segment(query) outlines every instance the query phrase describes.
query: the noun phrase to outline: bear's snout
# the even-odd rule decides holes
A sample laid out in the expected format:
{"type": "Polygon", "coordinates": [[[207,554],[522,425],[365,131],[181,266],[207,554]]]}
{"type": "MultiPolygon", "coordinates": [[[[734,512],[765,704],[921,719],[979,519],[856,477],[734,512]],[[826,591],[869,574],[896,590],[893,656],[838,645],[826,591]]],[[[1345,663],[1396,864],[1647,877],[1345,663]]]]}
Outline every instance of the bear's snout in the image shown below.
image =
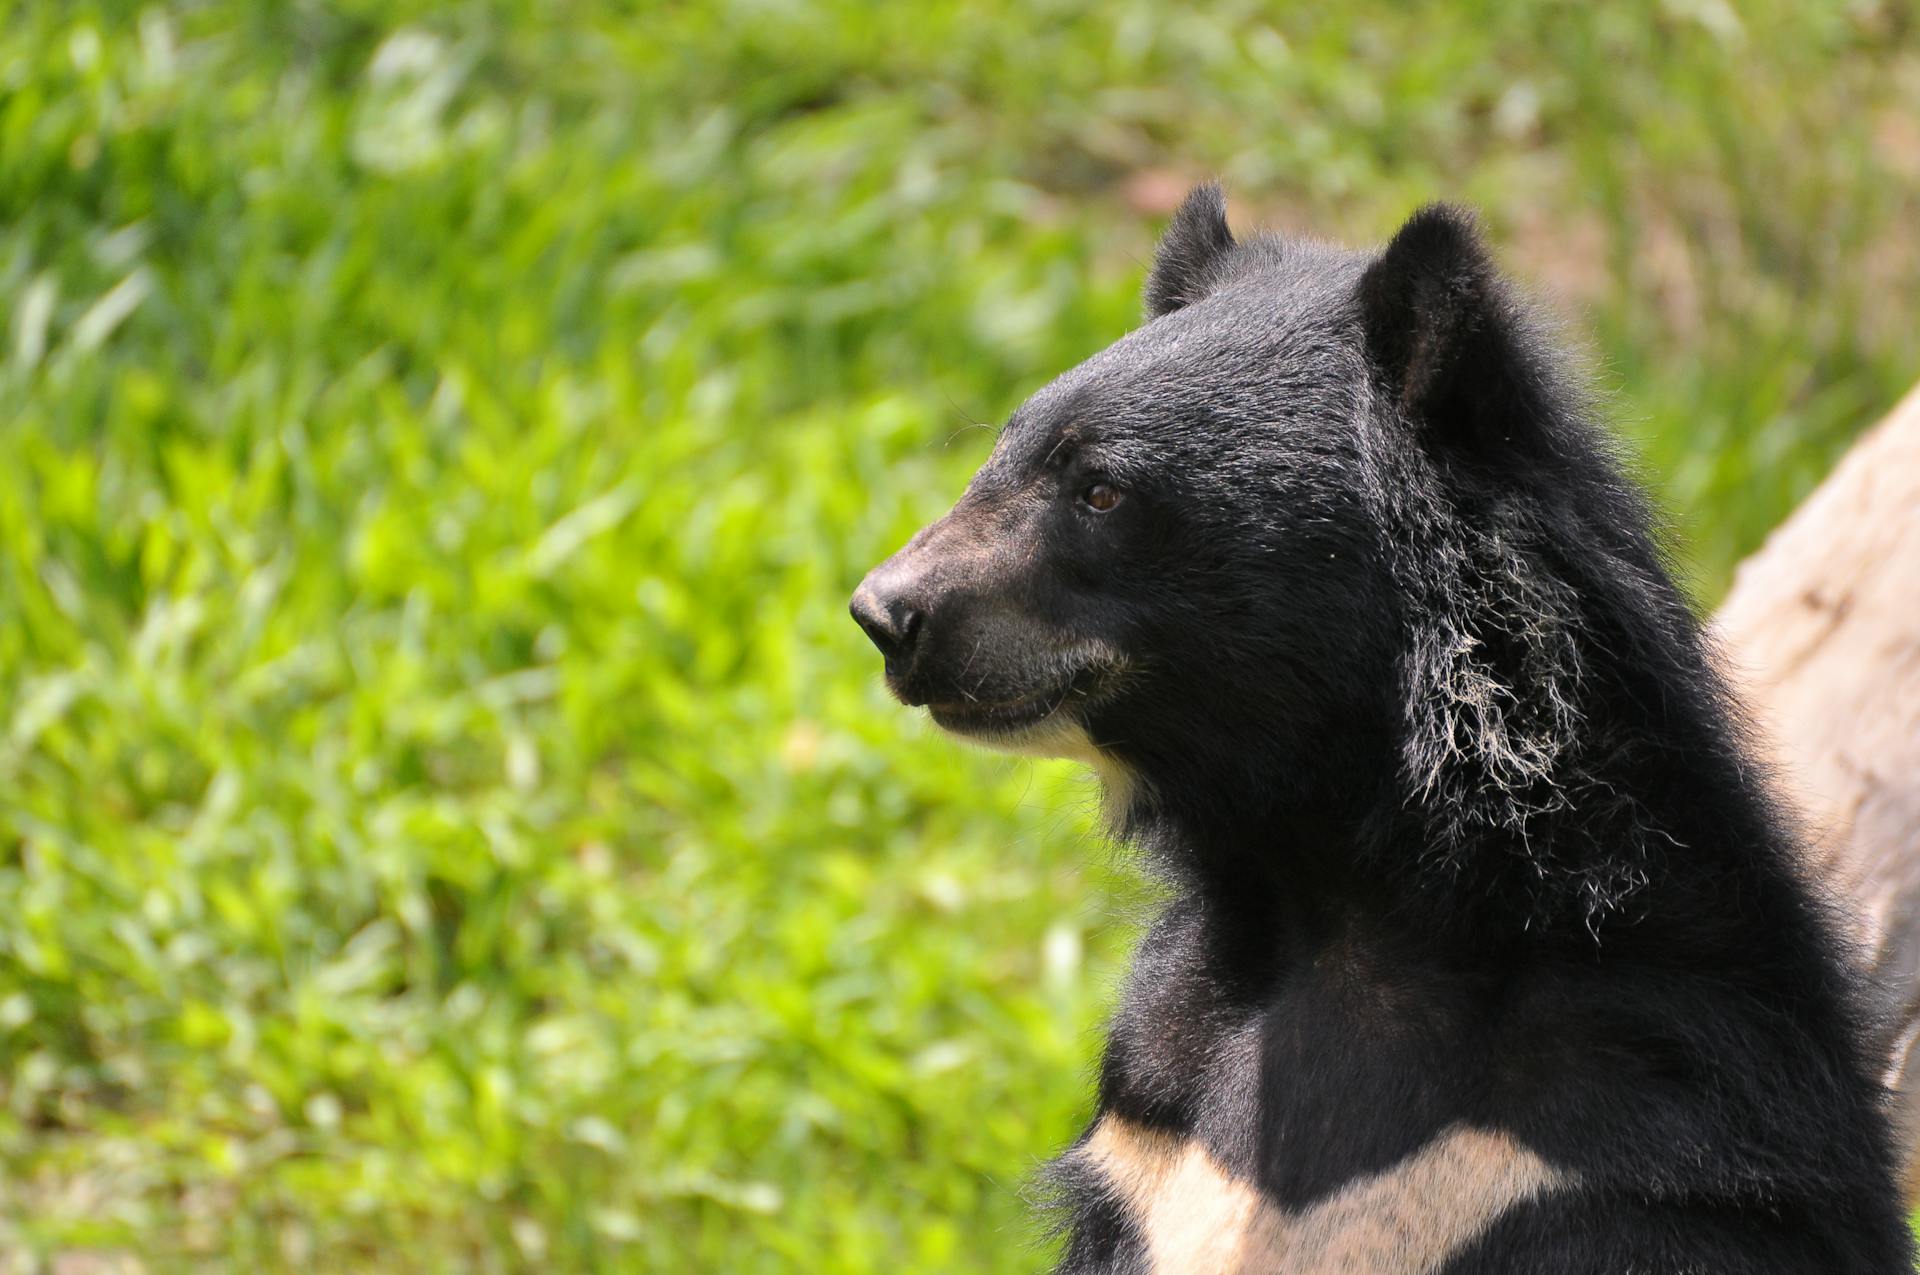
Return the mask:
{"type": "Polygon", "coordinates": [[[889,679],[903,679],[911,667],[914,648],[925,618],[924,611],[908,600],[894,560],[890,559],[870,572],[853,595],[850,610],[852,617],[883,655],[889,679]]]}
{"type": "Polygon", "coordinates": [[[957,670],[948,659],[958,611],[960,628],[967,628],[976,594],[996,592],[996,581],[985,567],[989,554],[982,546],[991,543],[967,511],[956,511],[921,530],[902,548],[870,570],[853,595],[849,612],[884,657],[887,682],[896,695],[909,704],[924,704],[957,670]]]}
{"type": "Polygon", "coordinates": [[[1051,568],[1047,537],[1036,521],[1049,507],[1034,500],[985,499],[971,492],[954,510],[916,534],[909,543],[870,571],[851,597],[850,614],[884,657],[887,688],[905,705],[924,708],[941,729],[1001,746],[1031,745],[1037,732],[1057,746],[1085,709],[1112,688],[1110,675],[1126,662],[1106,634],[1080,624],[1051,568]]]}

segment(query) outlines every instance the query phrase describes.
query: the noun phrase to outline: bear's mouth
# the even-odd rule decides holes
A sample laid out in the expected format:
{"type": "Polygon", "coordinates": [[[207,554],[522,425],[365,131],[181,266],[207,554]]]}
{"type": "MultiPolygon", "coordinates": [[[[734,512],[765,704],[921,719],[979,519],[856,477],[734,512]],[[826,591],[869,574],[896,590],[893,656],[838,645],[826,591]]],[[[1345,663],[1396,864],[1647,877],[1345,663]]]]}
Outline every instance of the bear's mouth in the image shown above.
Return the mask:
{"type": "Polygon", "coordinates": [[[997,700],[968,698],[957,700],[931,700],[926,704],[932,720],[943,729],[956,734],[978,736],[1010,735],[1029,731],[1054,717],[1070,706],[1084,705],[1098,694],[1105,677],[1104,669],[1089,665],[1047,688],[997,700]]]}

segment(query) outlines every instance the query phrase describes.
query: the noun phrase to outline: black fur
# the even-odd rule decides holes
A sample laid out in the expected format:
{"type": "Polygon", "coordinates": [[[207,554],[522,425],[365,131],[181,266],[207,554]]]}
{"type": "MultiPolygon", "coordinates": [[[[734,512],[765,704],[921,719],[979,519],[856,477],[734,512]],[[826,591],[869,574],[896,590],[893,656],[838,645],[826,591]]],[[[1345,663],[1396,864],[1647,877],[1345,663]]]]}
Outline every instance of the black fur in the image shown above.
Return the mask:
{"type": "MultiPolygon", "coordinates": [[[[1880,1090],[1847,957],[1757,765],[1698,624],[1664,567],[1643,502],[1615,459],[1562,355],[1498,276],[1467,215],[1440,206],[1423,210],[1378,254],[1228,232],[1218,190],[1202,187],[1177,213],[1146,287],[1150,323],[1049,386],[1020,410],[960,505],[868,578],[854,610],[888,653],[889,681],[948,728],[995,742],[1048,744],[1075,726],[1128,781],[1116,795],[1115,827],[1166,872],[1178,896],[1143,942],[1101,1066],[1099,1112],[1200,1140],[1221,1166],[1283,1208],[1300,1208],[1414,1153],[1450,1125],[1504,1131],[1580,1185],[1512,1210],[1446,1272],[1892,1272],[1912,1269],[1880,1090]]],[[[1060,1170],[1069,1272],[1140,1270],[1142,1239],[1108,1192],[1069,1156],[1060,1170]]]]}

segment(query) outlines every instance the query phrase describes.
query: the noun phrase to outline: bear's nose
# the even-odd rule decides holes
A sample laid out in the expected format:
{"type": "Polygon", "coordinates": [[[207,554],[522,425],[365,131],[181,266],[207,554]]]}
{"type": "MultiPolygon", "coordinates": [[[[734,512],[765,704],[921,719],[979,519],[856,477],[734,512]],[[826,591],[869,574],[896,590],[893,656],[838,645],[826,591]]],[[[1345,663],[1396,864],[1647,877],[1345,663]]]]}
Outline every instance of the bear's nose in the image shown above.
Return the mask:
{"type": "Polygon", "coordinates": [[[883,566],[868,576],[854,594],[850,607],[851,615],[884,656],[890,674],[903,673],[910,660],[915,641],[923,626],[924,614],[905,599],[898,587],[891,587],[883,566]]]}

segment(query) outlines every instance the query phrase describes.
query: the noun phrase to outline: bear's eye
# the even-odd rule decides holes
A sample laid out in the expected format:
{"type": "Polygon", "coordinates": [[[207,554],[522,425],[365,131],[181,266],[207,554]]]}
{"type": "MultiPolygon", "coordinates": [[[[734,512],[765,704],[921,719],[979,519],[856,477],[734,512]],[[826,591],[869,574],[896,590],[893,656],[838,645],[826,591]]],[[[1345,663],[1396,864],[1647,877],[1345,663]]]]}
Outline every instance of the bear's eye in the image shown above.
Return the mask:
{"type": "Polygon", "coordinates": [[[1095,512],[1104,513],[1110,511],[1119,504],[1122,498],[1122,492],[1111,484],[1104,481],[1095,481],[1082,492],[1081,499],[1084,504],[1095,512]]]}

